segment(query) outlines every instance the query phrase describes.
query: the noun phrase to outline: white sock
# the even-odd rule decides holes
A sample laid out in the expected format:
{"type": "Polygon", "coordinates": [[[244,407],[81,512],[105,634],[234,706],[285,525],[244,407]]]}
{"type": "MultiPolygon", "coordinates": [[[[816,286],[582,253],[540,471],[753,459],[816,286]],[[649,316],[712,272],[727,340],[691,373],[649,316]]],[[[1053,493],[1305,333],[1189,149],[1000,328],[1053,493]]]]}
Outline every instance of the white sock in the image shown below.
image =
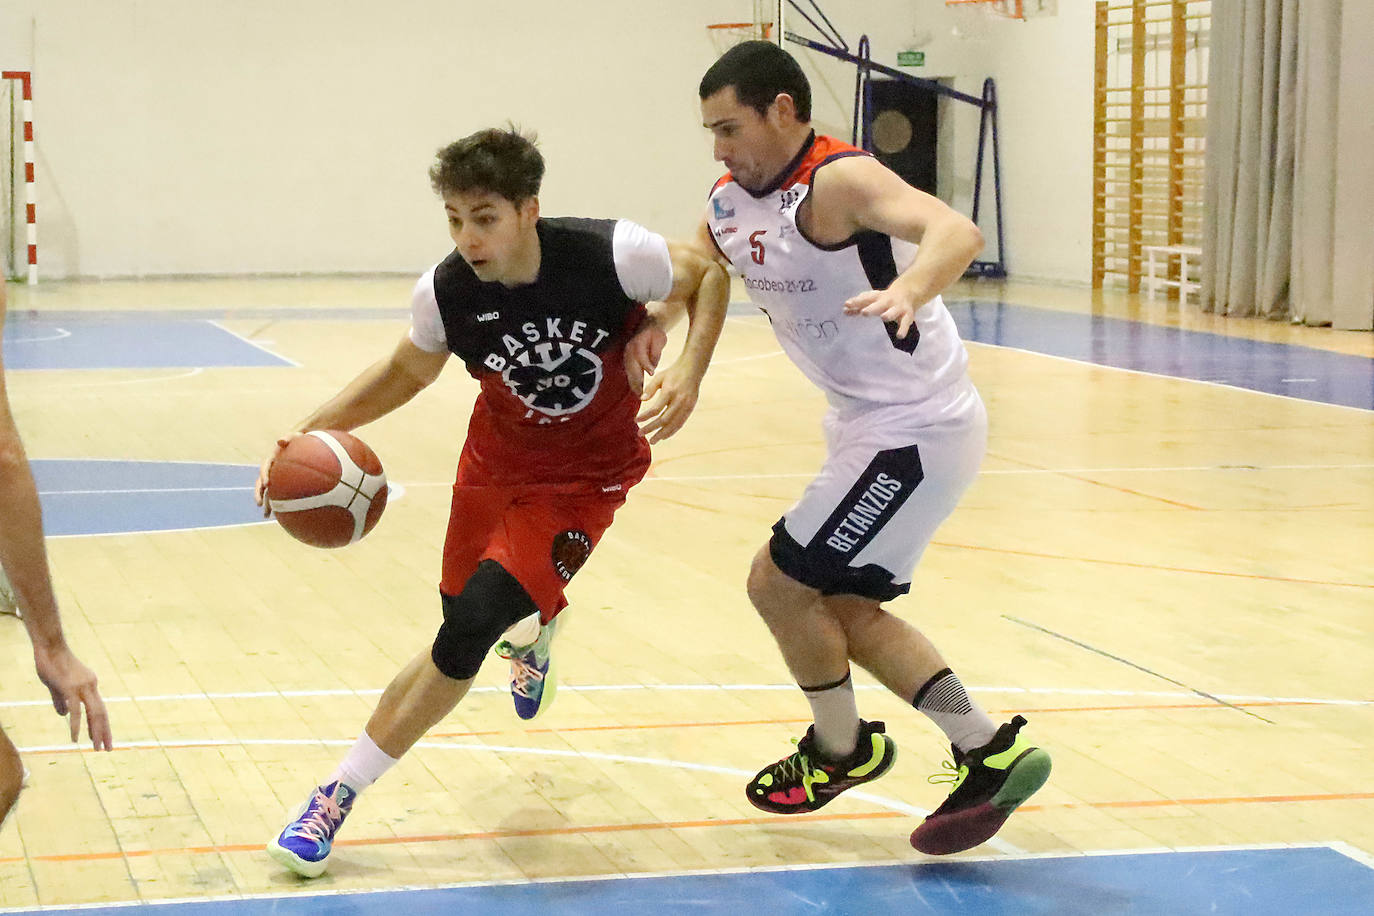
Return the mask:
{"type": "Polygon", "coordinates": [[[860,725],[851,676],[848,670],[843,679],[831,684],[814,687],[800,686],[812,708],[814,721],[814,736],[823,754],[832,759],[848,757],[856,748],[860,725]]]}
{"type": "Polygon", "coordinates": [[[956,675],[950,669],[946,668],[934,674],[918,692],[912,705],[926,715],[944,732],[954,746],[963,752],[985,745],[991,741],[998,728],[983,709],[973,701],[956,675]]]}
{"type": "Polygon", "coordinates": [[[338,780],[357,793],[367,788],[398,762],[397,758],[392,758],[379,748],[365,730],[323,785],[327,785],[338,780]]]}
{"type": "Polygon", "coordinates": [[[540,612],[535,612],[518,621],[505,631],[501,638],[514,647],[526,647],[532,645],[539,639],[541,623],[540,612]]]}

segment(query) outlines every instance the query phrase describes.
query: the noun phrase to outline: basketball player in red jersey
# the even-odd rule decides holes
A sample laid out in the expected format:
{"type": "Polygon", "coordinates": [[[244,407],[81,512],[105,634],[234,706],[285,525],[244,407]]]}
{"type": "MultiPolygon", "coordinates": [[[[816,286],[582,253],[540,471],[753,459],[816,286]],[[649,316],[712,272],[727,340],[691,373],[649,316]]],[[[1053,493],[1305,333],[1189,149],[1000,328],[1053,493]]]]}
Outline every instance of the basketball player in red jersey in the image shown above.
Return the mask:
{"type": "MultiPolygon", "coordinates": [[[[362,736],[267,850],[278,862],[307,878],[324,873],[334,837],[357,796],[463,699],[489,650],[512,625],[535,614],[548,625],[565,605],[564,590],[650,464],[649,440],[670,437],[687,420],[724,319],[729,287],[724,271],[691,247],[675,244],[629,221],[540,217],[538,195],[544,164],[532,142],[514,129],[478,132],[441,150],[430,179],[444,202],[456,250],[420,278],[412,296],[412,324],[391,355],[368,369],[300,425],[298,432],[327,428],[350,430],[391,412],[433,382],[453,354],[481,384],[457,470],[439,590],[444,620],[432,645],[415,657],[387,687],[362,736]],[[651,379],[641,402],[640,384],[662,350],[664,331],[646,319],[645,302],[668,299],[691,315],[682,356],[651,379]]],[[[260,504],[271,472],[269,458],[256,488],[260,504]]]]}
{"type": "MultiPolygon", "coordinates": [[[[40,504],[32,472],[9,405],[4,376],[3,358],[0,354],[0,505],[4,511],[0,523],[0,564],[14,596],[14,602],[31,641],[38,678],[49,690],[56,713],[68,716],[72,742],[78,740],[84,711],[88,733],[95,750],[111,750],[112,738],[107,712],[97,687],[97,676],[71,652],[64,635],[59,610],[52,586],[43,536],[40,504]]],[[[20,795],[25,772],[18,751],[0,728],[0,824],[20,795]]],[[[2,338],[6,312],[5,283],[0,277],[0,334],[2,338]]]]}
{"type": "Polygon", "coordinates": [[[896,749],[883,724],[859,719],[849,668],[852,660],[938,725],[952,743],[951,794],[911,835],[916,849],[933,854],[953,853],[986,841],[1049,774],[1050,756],[1020,735],[1022,716],[998,727],[971,697],[928,639],[882,606],[908,589],[918,558],[976,473],[986,446],[986,413],[966,371],[967,354],[939,293],[962,275],[983,245],[978,227],[934,197],[912,188],[867,153],[810,129],[810,85],[795,59],[773,43],[754,41],[731,48],[706,72],[699,86],[703,123],[714,135],[715,156],[729,171],[712,190],[698,241],[741,274],[752,301],[766,313],[783,350],[828,397],[827,461],[798,503],[779,520],[748,574],[748,592],[812,708],[815,722],[792,754],[763,769],[745,788],[752,804],[772,813],[812,812],[846,789],[874,779],[889,770],[896,749]]]}

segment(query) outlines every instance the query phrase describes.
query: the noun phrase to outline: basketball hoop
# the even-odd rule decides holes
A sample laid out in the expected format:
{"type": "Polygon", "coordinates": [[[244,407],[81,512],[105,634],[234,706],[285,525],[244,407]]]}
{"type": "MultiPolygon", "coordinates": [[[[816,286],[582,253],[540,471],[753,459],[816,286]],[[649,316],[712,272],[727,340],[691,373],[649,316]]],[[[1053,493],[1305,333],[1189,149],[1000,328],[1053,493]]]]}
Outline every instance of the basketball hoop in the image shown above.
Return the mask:
{"type": "Polygon", "coordinates": [[[1023,0],[946,0],[946,6],[979,12],[1004,18],[1022,20],[1026,19],[1023,0]]]}
{"type": "Polygon", "coordinates": [[[757,39],[770,40],[772,32],[772,22],[726,22],[707,24],[706,28],[714,40],[720,40],[730,45],[738,44],[744,41],[757,39]]]}

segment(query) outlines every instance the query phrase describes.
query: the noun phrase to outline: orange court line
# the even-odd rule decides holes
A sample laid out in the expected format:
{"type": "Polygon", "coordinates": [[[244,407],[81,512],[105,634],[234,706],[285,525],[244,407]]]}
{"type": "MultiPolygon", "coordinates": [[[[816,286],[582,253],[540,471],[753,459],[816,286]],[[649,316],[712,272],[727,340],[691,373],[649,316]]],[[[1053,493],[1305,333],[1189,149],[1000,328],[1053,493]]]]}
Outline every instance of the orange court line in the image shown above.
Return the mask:
{"type": "Polygon", "coordinates": [[[1200,507],[1094,479],[1071,472],[1054,470],[1040,465],[1002,455],[991,456],[1004,461],[1074,480],[1132,495],[1195,511],[1205,511],[1200,507]]]}
{"type": "MultiPolygon", "coordinates": [[[[874,812],[819,814],[666,822],[592,825],[471,832],[467,833],[365,838],[338,841],[337,846],[357,847],[501,839],[657,830],[769,825],[775,827],[826,821],[859,821],[910,817],[902,812],[880,811],[874,812]]],[[[1261,804],[1374,799],[1374,792],[1353,793],[1135,800],[1024,805],[1017,810],[1025,812],[1081,808],[1133,809],[1140,808],[1237,804],[1261,804]]],[[[260,851],[263,844],[254,843],[81,853],[2,857],[0,864],[31,862],[85,862],[126,858],[142,858],[163,855],[216,854],[260,851]]]]}
{"type": "MultiPolygon", "coordinates": [[[[604,833],[728,826],[762,825],[779,822],[780,817],[767,817],[647,823],[613,824],[471,832],[467,833],[343,839],[337,841],[334,846],[365,847],[390,845],[573,835],[585,833],[604,833]]],[[[211,854],[261,851],[264,844],[254,843],[81,853],[0,857],[0,865],[26,862],[81,862],[128,858],[142,858],[160,855],[211,854]]],[[[878,812],[793,815],[786,822],[812,821],[872,820],[908,816],[900,812],[882,811],[878,812]]]]}
{"type": "MultiPolygon", "coordinates": [[[[604,731],[630,731],[683,728],[709,728],[762,725],[810,724],[811,717],[786,717],[769,719],[693,722],[645,723],[626,725],[568,726],[519,729],[498,729],[427,733],[426,738],[464,738],[527,734],[549,734],[604,731]]],[[[1223,709],[1228,707],[1208,702],[1051,707],[1035,707],[1031,706],[986,710],[994,714],[1023,714],[1158,710],[1223,709]]],[[[116,744],[112,751],[136,751],[182,749],[200,749],[238,746],[239,742],[231,741],[210,742],[165,742],[154,746],[123,747],[116,744]]],[[[1287,700],[1283,701],[1248,701],[1231,704],[1237,707],[1331,707],[1345,710],[1374,708],[1369,706],[1337,705],[1316,701],[1287,700]]],[[[71,747],[24,751],[29,755],[37,756],[100,753],[89,747],[75,745],[71,747]]]]}
{"type": "Polygon", "coordinates": [[[1062,560],[1141,569],[1256,580],[1366,589],[1374,589],[1374,583],[1348,582],[1212,570],[1075,556],[949,542],[937,541],[930,542],[936,546],[957,549],[997,553],[1045,559],[1062,560]]]}
{"type": "Polygon", "coordinates": [[[1182,508],[1197,511],[1205,511],[1200,507],[1178,501],[1132,489],[1095,480],[1080,475],[1064,472],[1055,472],[1060,476],[1097,486],[1182,508]]]}
{"type": "MultiPolygon", "coordinates": [[[[694,722],[648,723],[629,725],[568,726],[505,730],[429,733],[428,738],[448,738],[473,737],[500,734],[552,734],[573,732],[664,729],[677,728],[704,728],[761,725],[811,724],[811,717],[787,717],[767,719],[694,722]]],[[[1197,703],[1174,703],[1051,707],[1019,707],[1003,709],[987,709],[992,714],[1023,714],[1186,709],[1211,709],[1224,710],[1226,706],[1210,702],[1197,703]]],[[[1332,705],[1313,701],[1250,701],[1231,704],[1238,707],[1321,706],[1332,705]]]]}

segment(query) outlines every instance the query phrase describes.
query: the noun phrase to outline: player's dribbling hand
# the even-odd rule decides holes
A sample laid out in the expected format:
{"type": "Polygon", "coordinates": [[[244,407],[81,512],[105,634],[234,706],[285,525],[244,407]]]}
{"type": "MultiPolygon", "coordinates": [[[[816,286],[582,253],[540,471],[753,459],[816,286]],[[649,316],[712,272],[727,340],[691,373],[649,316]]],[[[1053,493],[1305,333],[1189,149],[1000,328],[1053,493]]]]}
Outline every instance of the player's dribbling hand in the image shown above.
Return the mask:
{"type": "Polygon", "coordinates": [[[642,406],[636,418],[640,425],[640,432],[653,444],[668,438],[681,429],[696,406],[699,394],[700,376],[685,368],[678,362],[648,381],[641,396],[642,406]]]}
{"type": "Polygon", "coordinates": [[[644,396],[645,376],[653,376],[667,341],[666,331],[653,319],[647,317],[638,330],[625,345],[624,364],[630,389],[639,395],[644,396]]]}
{"type": "Polygon", "coordinates": [[[71,740],[75,742],[79,739],[84,709],[87,731],[95,750],[112,750],[112,738],[108,715],[97,687],[97,679],[94,673],[65,646],[57,649],[45,649],[40,642],[34,644],[35,665],[40,680],[49,689],[55,711],[69,719],[71,740]]]}
{"type": "Polygon", "coordinates": [[[289,442],[300,433],[294,433],[289,436],[277,439],[275,446],[269,454],[260,465],[260,472],[254,487],[254,495],[255,503],[263,508],[264,517],[270,517],[271,513],[270,501],[267,492],[270,480],[269,476],[271,466],[289,442]]]}
{"type": "Polygon", "coordinates": [[[911,326],[914,322],[916,312],[922,303],[915,303],[900,291],[891,288],[884,290],[874,290],[862,292],[846,301],[843,307],[846,315],[857,316],[879,317],[883,322],[895,322],[898,326],[896,335],[898,339],[905,339],[911,326]]]}

